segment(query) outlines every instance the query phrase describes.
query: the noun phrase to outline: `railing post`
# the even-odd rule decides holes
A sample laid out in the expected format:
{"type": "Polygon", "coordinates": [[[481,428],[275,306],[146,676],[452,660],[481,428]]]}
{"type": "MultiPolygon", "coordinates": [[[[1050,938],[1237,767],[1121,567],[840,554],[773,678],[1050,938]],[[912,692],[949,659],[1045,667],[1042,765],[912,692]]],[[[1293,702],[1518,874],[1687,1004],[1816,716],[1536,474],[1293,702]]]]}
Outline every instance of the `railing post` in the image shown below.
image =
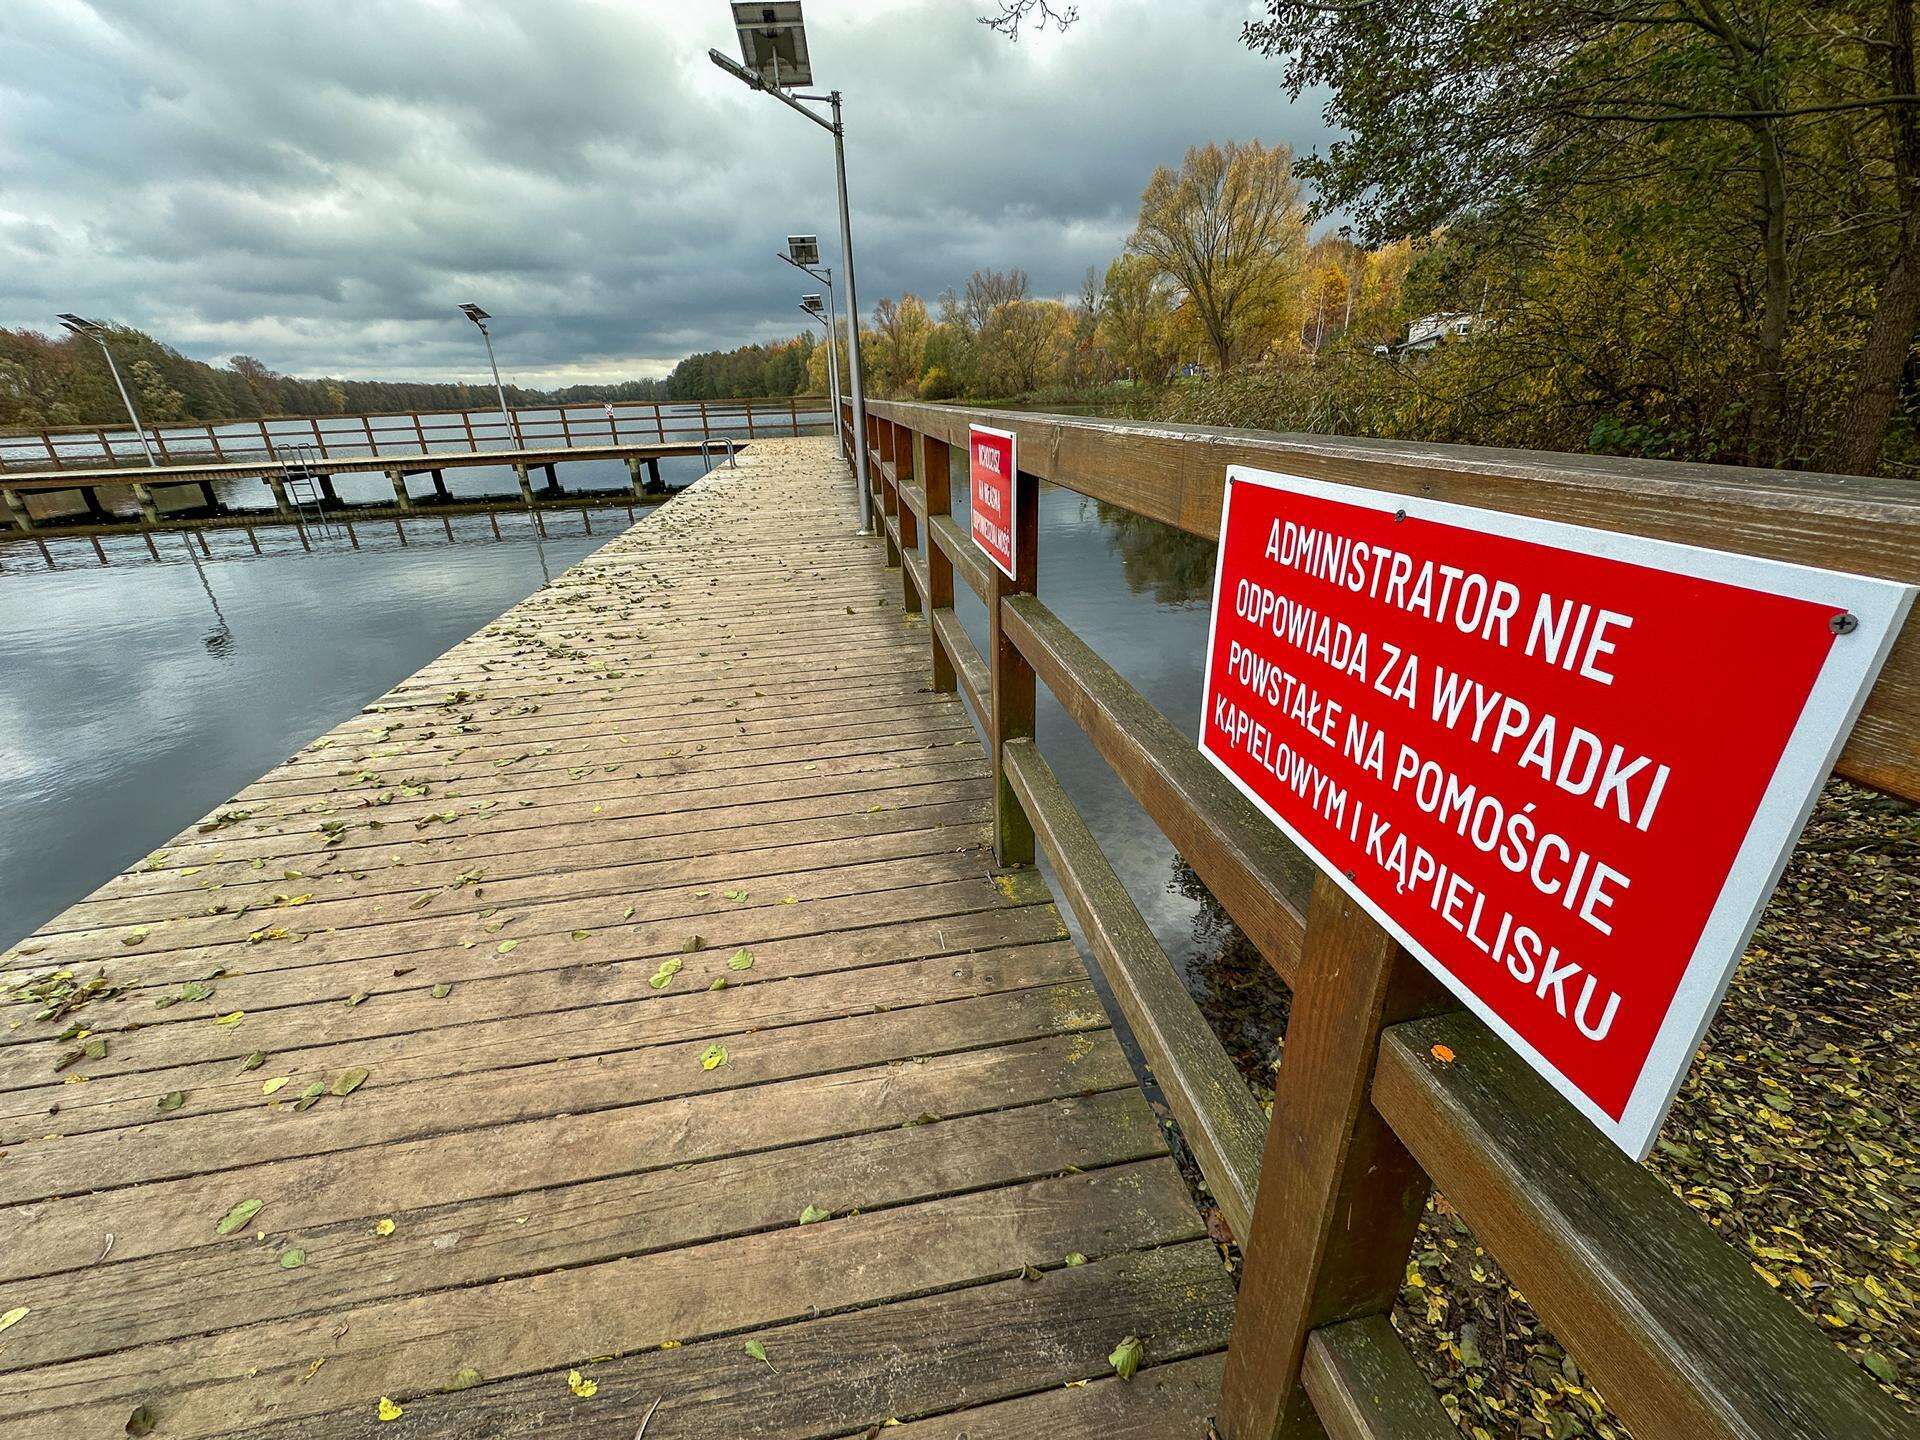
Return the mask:
{"type": "Polygon", "coordinates": [[[939,693],[953,693],[956,688],[955,660],[948,652],[938,627],[933,621],[938,610],[952,610],[954,599],[952,562],[934,534],[935,517],[950,514],[950,452],[948,442],[929,435],[919,436],[920,454],[917,469],[926,500],[925,511],[927,538],[925,546],[928,584],[925,600],[932,657],[932,688],[939,693]]]}
{"type": "Polygon", "coordinates": [[[798,437],[800,433],[797,406],[797,398],[789,396],[789,407],[792,435],[798,437]]]}
{"type": "Polygon", "coordinates": [[[429,448],[419,412],[415,411],[412,415],[413,424],[416,432],[416,436],[422,453],[426,453],[429,448]]]}
{"type": "Polygon", "coordinates": [[[903,567],[901,552],[905,542],[896,543],[893,532],[883,523],[888,519],[897,519],[900,508],[896,481],[888,476],[886,467],[894,463],[897,430],[893,422],[875,417],[876,439],[875,450],[878,463],[869,467],[876,480],[880,513],[882,517],[881,531],[885,542],[886,562],[889,567],[903,567]]]}
{"type": "Polygon", "coordinates": [[[988,564],[987,608],[989,619],[988,659],[992,710],[990,752],[994,782],[994,846],[997,862],[1004,866],[1032,865],[1035,853],[1035,831],[1006,773],[1003,748],[1008,740],[1035,736],[1036,674],[1005,630],[1002,603],[1006,596],[1037,593],[1038,476],[1018,470],[1013,478],[1015,579],[1009,579],[996,565],[988,564]]]}
{"type": "Polygon", "coordinates": [[[663,409],[659,401],[652,402],[655,413],[656,427],[658,440],[663,444],[666,439],[666,433],[664,427],[663,409]]]}
{"type": "Polygon", "coordinates": [[[923,600],[913,568],[906,563],[904,557],[909,554],[918,555],[920,544],[918,519],[912,505],[904,498],[904,488],[914,480],[917,436],[911,428],[896,424],[893,430],[892,452],[895,475],[893,490],[896,505],[902,580],[903,607],[907,614],[920,614],[923,610],[923,600]]]}
{"type": "Polygon", "coordinates": [[[1300,1377],[1308,1334],[1322,1325],[1389,1311],[1404,1283],[1407,1259],[1428,1193],[1428,1179],[1369,1102],[1369,1090],[1383,1027],[1451,1006],[1438,984],[1339,886],[1322,873],[1314,881],[1249,1235],[1241,1237],[1244,1266],[1218,1415],[1223,1440],[1293,1440],[1323,1433],[1300,1377]]]}

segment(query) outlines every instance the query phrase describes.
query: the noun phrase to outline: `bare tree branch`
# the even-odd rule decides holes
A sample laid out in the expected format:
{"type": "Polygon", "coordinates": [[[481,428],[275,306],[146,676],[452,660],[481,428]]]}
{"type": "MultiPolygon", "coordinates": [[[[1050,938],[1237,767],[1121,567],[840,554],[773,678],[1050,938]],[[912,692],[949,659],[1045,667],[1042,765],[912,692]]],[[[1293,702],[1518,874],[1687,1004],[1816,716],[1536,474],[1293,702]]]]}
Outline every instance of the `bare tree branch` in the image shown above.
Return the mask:
{"type": "Polygon", "coordinates": [[[1000,15],[976,17],[981,24],[1017,43],[1022,24],[1031,20],[1043,33],[1050,23],[1063,33],[1080,19],[1077,5],[1062,5],[1057,8],[1047,0],[1003,0],[1000,15]]]}

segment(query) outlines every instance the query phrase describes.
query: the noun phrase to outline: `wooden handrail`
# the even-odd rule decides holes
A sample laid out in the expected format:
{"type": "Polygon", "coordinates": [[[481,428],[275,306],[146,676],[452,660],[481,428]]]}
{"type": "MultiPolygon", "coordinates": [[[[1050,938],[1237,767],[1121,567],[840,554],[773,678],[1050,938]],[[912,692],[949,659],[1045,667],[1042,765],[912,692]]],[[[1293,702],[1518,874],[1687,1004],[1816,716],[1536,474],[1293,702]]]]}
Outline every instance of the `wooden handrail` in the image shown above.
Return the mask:
{"type": "MultiPolygon", "coordinates": [[[[1624,1157],[1446,994],[1329,880],[1317,875],[1159,713],[1032,594],[1038,556],[1025,552],[1016,586],[983,560],[948,513],[946,463],[973,420],[1022,436],[1015,499],[1031,522],[1039,477],[1209,537],[1216,526],[1225,463],[1243,462],[1621,529],[1911,579],[1920,574],[1920,502],[1878,481],[1164,427],[873,401],[863,437],[845,405],[837,419],[850,444],[866,443],[876,507],[911,601],[927,604],[936,687],[962,689],[987,733],[996,773],[1048,858],[1244,1249],[1247,1260],[1219,1420],[1227,1440],[1260,1440],[1322,1426],[1333,1437],[1440,1437],[1454,1430],[1387,1320],[1431,1176],[1642,1438],[1907,1436],[1907,1416],[1650,1173],[1624,1157]],[[1110,766],[1296,992],[1270,1127],[1256,1146],[1246,1095],[1198,1013],[1031,737],[1031,701],[1016,693],[1020,676],[1045,682],[1110,766]],[[955,571],[987,602],[992,653],[980,657],[951,609],[955,571]],[[1246,1180],[1255,1152],[1270,1160],[1255,1189],[1246,1180]]],[[[1843,773],[1909,797],[1920,784],[1920,719],[1910,706],[1916,638],[1909,625],[1843,760],[1843,773]]],[[[1001,861],[1020,861],[1020,831],[995,816],[1001,861]]]]}
{"type": "MultiPolygon", "coordinates": [[[[969,423],[984,423],[1016,433],[1023,471],[1207,539],[1217,533],[1226,466],[1240,464],[1766,557],[1909,581],[1920,575],[1920,493],[1907,481],[1672,462],[1176,426],[1119,420],[966,409],[912,402],[869,401],[868,409],[881,418],[964,446],[969,423]]],[[[1837,773],[1876,788],[1920,801],[1920,607],[1903,628],[1837,765],[1837,773]]]]}

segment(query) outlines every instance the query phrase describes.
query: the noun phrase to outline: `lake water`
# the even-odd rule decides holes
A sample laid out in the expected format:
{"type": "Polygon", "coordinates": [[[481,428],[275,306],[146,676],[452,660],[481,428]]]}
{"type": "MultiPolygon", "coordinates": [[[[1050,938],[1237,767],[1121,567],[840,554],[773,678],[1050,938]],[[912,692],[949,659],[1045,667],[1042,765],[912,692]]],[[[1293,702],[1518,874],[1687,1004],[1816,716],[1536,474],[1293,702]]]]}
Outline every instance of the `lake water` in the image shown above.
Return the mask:
{"type": "Polygon", "coordinates": [[[9,944],[179,832],[182,828],[591,551],[628,523],[620,510],[602,513],[588,536],[577,513],[548,512],[544,540],[524,514],[502,516],[500,542],[483,516],[455,521],[452,545],[438,521],[411,521],[404,548],[392,529],[362,522],[355,550],[339,528],[311,533],[312,552],[303,550],[289,527],[262,528],[262,557],[237,532],[208,531],[209,558],[182,533],[155,536],[163,561],[155,564],[136,535],[109,538],[104,569],[84,541],[52,541],[57,570],[47,570],[35,547],[17,542],[0,545],[0,945],[9,944]]]}
{"type": "MultiPolygon", "coordinates": [[[[484,517],[453,521],[460,543],[447,544],[438,518],[407,521],[412,541],[404,550],[376,521],[360,524],[361,551],[347,549],[337,533],[307,554],[280,528],[271,554],[255,559],[242,535],[207,531],[214,554],[195,563],[183,536],[163,537],[168,564],[151,564],[137,536],[108,540],[109,553],[139,560],[100,569],[85,541],[54,542],[63,571],[47,573],[30,545],[0,545],[0,944],[20,937],[481,625],[598,544],[626,515],[601,511],[593,538],[578,533],[578,517],[548,513],[549,539],[538,543],[524,514],[500,518],[508,540],[493,542],[484,517]]],[[[1040,596],[1185,733],[1196,734],[1213,546],[1049,485],[1041,493],[1040,596]]],[[[1043,686],[1037,722],[1040,746],[1214,1024],[1249,1072],[1271,1053],[1282,991],[1043,686]]],[[[977,645],[985,643],[985,607],[961,584],[958,613],[977,645]]],[[[966,485],[952,485],[963,530],[966,485]]]]}

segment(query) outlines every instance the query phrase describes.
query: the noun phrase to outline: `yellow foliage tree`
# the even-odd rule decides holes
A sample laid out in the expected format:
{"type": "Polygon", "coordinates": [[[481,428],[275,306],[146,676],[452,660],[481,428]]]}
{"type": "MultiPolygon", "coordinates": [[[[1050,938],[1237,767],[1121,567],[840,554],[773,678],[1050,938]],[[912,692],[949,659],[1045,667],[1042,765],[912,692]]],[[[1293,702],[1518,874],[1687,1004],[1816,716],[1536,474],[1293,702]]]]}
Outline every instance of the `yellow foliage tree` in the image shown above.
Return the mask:
{"type": "Polygon", "coordinates": [[[1260,354],[1299,306],[1298,276],[1306,246],[1306,218],[1289,148],[1252,142],[1189,148],[1179,171],[1158,168],[1143,193],[1139,218],[1128,247],[1151,262],[1180,289],[1218,367],[1225,370],[1247,356],[1260,354]]]}

